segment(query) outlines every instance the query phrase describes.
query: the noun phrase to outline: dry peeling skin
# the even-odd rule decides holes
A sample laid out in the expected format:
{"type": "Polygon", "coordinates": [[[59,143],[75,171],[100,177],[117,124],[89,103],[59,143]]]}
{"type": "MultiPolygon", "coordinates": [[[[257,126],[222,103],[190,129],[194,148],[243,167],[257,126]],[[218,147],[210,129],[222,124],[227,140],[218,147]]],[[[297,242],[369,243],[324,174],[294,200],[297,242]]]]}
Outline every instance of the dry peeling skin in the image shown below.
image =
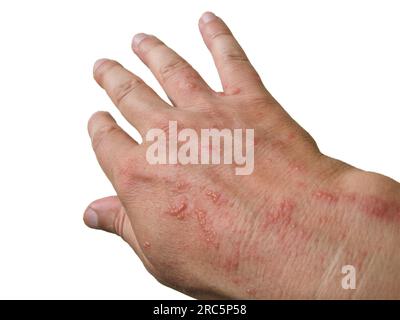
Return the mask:
{"type": "Polygon", "coordinates": [[[105,199],[96,201],[91,206],[97,213],[97,221],[85,214],[85,221],[90,226],[120,234],[134,249],[150,272],[163,283],[198,298],[400,298],[400,257],[398,248],[400,241],[400,189],[398,183],[382,175],[365,172],[321,154],[314,141],[283,109],[264,88],[255,72],[221,20],[217,18],[199,24],[204,40],[212,52],[223,83],[224,94],[213,92],[193,69],[153,36],[144,36],[140,44],[133,44],[135,52],[152,70],[177,108],[171,108],[142,82],[114,61],[104,61],[95,69],[95,78],[108,93],[124,115],[144,136],[148,128],[161,128],[167,131],[169,121],[178,121],[178,128],[192,128],[199,132],[203,128],[255,128],[255,171],[249,176],[235,176],[235,165],[183,165],[179,164],[149,165],[145,158],[147,142],[137,145],[118,127],[107,113],[96,113],[89,122],[89,130],[98,160],[117,191],[118,197],[112,200],[113,210],[100,210],[112,205],[105,199]],[[357,271],[357,290],[344,290],[341,286],[343,265],[353,265],[357,271]]]}

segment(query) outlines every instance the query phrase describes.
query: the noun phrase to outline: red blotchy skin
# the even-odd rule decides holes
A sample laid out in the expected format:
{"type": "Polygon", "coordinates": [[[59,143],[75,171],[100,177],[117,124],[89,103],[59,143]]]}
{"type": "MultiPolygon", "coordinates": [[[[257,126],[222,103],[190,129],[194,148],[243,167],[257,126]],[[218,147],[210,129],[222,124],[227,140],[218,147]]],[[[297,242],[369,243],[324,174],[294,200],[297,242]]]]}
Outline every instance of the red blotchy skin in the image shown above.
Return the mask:
{"type": "Polygon", "coordinates": [[[176,183],[175,190],[178,193],[180,193],[188,191],[191,187],[192,186],[188,183],[183,181],[180,181],[176,183]]]}
{"type": "Polygon", "coordinates": [[[289,173],[293,173],[297,172],[302,173],[306,173],[306,169],[304,165],[299,163],[294,162],[290,162],[288,167],[289,171],[289,173]]]}
{"type": "Polygon", "coordinates": [[[293,217],[293,213],[296,207],[296,205],[294,201],[286,199],[280,202],[277,207],[268,212],[264,221],[263,228],[266,231],[276,235],[279,244],[282,248],[282,250],[287,250],[296,246],[298,254],[302,254],[304,249],[313,235],[307,230],[303,229],[302,225],[294,221],[293,217]]]}
{"type": "Polygon", "coordinates": [[[365,266],[367,261],[366,260],[368,256],[368,252],[367,250],[363,250],[359,252],[355,252],[347,250],[344,252],[343,261],[344,263],[352,265],[358,270],[359,274],[363,274],[360,272],[363,271],[363,267],[365,266]]]}
{"type": "Polygon", "coordinates": [[[171,206],[166,212],[168,214],[175,217],[179,220],[183,220],[185,217],[186,216],[185,211],[187,207],[186,201],[184,200],[183,200],[176,205],[171,206]]]}
{"type": "Polygon", "coordinates": [[[391,209],[389,203],[383,200],[376,197],[369,196],[364,198],[363,198],[360,203],[360,207],[363,212],[370,215],[374,216],[378,218],[395,218],[395,215],[391,215],[390,213],[391,209]]]}
{"type": "Polygon", "coordinates": [[[254,146],[256,146],[260,143],[261,139],[258,137],[254,137],[254,141],[253,142],[254,146]]]}
{"type": "Polygon", "coordinates": [[[299,188],[303,189],[307,187],[306,183],[303,181],[298,181],[297,183],[296,181],[296,186],[299,188]]]}
{"type": "Polygon", "coordinates": [[[233,251],[233,254],[231,255],[223,261],[222,266],[222,267],[224,270],[224,271],[229,273],[234,272],[238,270],[241,256],[240,255],[240,246],[239,244],[235,244],[235,247],[233,251]]]}
{"type": "Polygon", "coordinates": [[[350,203],[354,203],[357,199],[357,195],[354,193],[350,193],[348,194],[344,194],[342,198],[344,198],[342,199],[350,203]]]}
{"type": "Polygon", "coordinates": [[[286,146],[286,145],[283,141],[279,140],[276,140],[272,142],[271,146],[273,150],[278,150],[278,151],[286,146]]]}
{"type": "Polygon", "coordinates": [[[333,204],[338,202],[339,198],[339,196],[333,193],[322,190],[318,190],[312,195],[318,200],[320,200],[325,202],[329,204],[333,204]]]}
{"type": "Polygon", "coordinates": [[[371,216],[389,221],[400,220],[400,213],[399,204],[395,203],[391,203],[375,196],[367,195],[361,195],[354,193],[346,193],[339,196],[338,194],[332,192],[324,191],[318,191],[313,194],[316,199],[326,202],[329,204],[336,204],[339,202],[344,205],[350,205],[354,207],[359,211],[371,216]]]}
{"type": "Polygon", "coordinates": [[[240,285],[243,281],[241,278],[237,277],[233,277],[231,280],[233,284],[234,283],[236,285],[240,285]]]}
{"type": "Polygon", "coordinates": [[[247,295],[254,298],[256,295],[256,290],[254,288],[250,288],[246,290],[247,295]]]}
{"type": "Polygon", "coordinates": [[[195,212],[197,219],[199,225],[202,233],[205,239],[206,243],[214,247],[214,248],[218,248],[219,246],[219,242],[218,242],[216,233],[210,222],[208,220],[206,212],[202,210],[196,208],[195,212]]]}
{"type": "Polygon", "coordinates": [[[206,190],[205,193],[206,196],[208,200],[210,200],[218,207],[225,206],[223,205],[228,205],[228,200],[221,195],[221,193],[210,190],[206,190]]]}
{"type": "Polygon", "coordinates": [[[385,220],[389,222],[395,222],[395,221],[400,223],[400,204],[395,202],[389,202],[383,199],[379,198],[375,196],[366,196],[361,198],[358,206],[364,213],[372,216],[377,218],[385,220]]]}
{"type": "MultiPolygon", "coordinates": [[[[279,251],[286,255],[290,255],[295,259],[305,256],[307,256],[310,242],[313,236],[312,230],[308,229],[301,220],[301,216],[296,216],[295,212],[297,208],[301,214],[302,210],[292,199],[284,199],[266,213],[262,227],[263,232],[269,237],[269,241],[280,248],[279,251]]],[[[262,261],[264,256],[260,251],[263,248],[257,248],[252,253],[252,257],[256,261],[262,264],[268,263],[268,261],[262,261]]]]}
{"type": "Polygon", "coordinates": [[[212,199],[212,200],[214,203],[217,202],[220,196],[221,195],[213,191],[207,190],[206,192],[206,196],[207,196],[212,199]]]}
{"type": "Polygon", "coordinates": [[[294,139],[295,137],[296,139],[296,133],[294,132],[290,132],[287,136],[287,140],[289,140],[289,141],[294,139]]]}
{"type": "Polygon", "coordinates": [[[283,226],[287,226],[291,223],[292,219],[292,215],[295,205],[291,200],[283,200],[276,208],[269,212],[267,212],[266,217],[264,224],[264,228],[268,228],[269,226],[278,224],[283,226]]]}
{"type": "Polygon", "coordinates": [[[236,95],[240,93],[241,91],[241,89],[240,88],[231,86],[227,84],[224,84],[223,87],[225,95],[236,95]]]}
{"type": "Polygon", "coordinates": [[[145,241],[143,245],[143,246],[145,249],[149,249],[151,246],[151,244],[147,241],[145,241]]]}

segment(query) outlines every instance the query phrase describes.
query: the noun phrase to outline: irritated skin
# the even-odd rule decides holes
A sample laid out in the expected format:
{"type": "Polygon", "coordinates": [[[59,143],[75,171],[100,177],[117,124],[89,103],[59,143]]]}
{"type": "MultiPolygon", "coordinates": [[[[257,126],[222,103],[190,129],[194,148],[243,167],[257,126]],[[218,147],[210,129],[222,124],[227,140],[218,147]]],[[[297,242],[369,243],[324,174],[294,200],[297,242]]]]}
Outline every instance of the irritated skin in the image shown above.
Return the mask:
{"type": "Polygon", "coordinates": [[[178,121],[178,126],[190,128],[255,128],[255,167],[252,175],[240,176],[234,175],[234,165],[149,165],[145,157],[148,142],[139,145],[119,127],[108,112],[97,112],[90,118],[88,129],[98,161],[115,188],[117,195],[94,201],[85,212],[84,221],[90,227],[116,233],[131,246],[149,271],[162,283],[197,298],[400,298],[400,256],[398,252],[400,241],[400,188],[397,182],[381,175],[365,172],[321,154],[312,138],[284,110],[270,95],[222,19],[206,12],[200,20],[199,27],[203,38],[214,59],[224,89],[223,93],[213,91],[190,65],[154,36],[138,34],[132,42],[133,51],[149,67],[168,95],[173,106],[164,101],[138,77],[113,60],[101,59],[94,66],[94,77],[126,118],[144,136],[149,128],[168,128],[168,120],[178,121]],[[343,290],[341,284],[343,265],[353,265],[357,271],[357,286],[355,290],[343,290]]]}

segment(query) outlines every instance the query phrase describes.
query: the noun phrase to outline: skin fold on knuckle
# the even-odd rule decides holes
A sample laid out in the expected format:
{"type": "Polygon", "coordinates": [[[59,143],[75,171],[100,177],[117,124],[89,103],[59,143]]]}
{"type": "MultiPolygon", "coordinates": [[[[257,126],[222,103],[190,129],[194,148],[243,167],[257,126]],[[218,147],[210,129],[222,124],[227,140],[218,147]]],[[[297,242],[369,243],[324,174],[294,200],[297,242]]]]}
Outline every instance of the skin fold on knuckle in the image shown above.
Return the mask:
{"type": "Polygon", "coordinates": [[[190,67],[189,63],[184,60],[180,59],[175,59],[171,61],[170,61],[166,64],[161,66],[158,71],[159,74],[162,81],[163,82],[165,82],[172,77],[176,76],[178,73],[185,69],[190,67]]]}
{"type": "Polygon", "coordinates": [[[234,37],[230,31],[226,26],[222,25],[219,21],[215,21],[204,26],[204,27],[203,31],[206,36],[210,42],[212,42],[220,38],[230,37],[234,37]]]}
{"type": "Polygon", "coordinates": [[[92,146],[94,151],[97,152],[102,145],[105,139],[110,138],[111,135],[115,134],[120,131],[120,128],[113,124],[102,125],[101,127],[96,129],[92,134],[92,146]]]}
{"type": "Polygon", "coordinates": [[[178,59],[167,64],[159,68],[158,72],[161,84],[167,84],[170,86],[176,88],[174,89],[181,97],[189,94],[194,95],[202,87],[201,83],[201,79],[199,75],[192,67],[189,63],[184,60],[178,59]]]}
{"type": "Polygon", "coordinates": [[[127,216],[124,209],[121,207],[119,211],[117,213],[115,218],[113,222],[113,228],[118,235],[125,240],[126,240],[124,232],[125,223],[126,223],[127,216]]]}
{"type": "Polygon", "coordinates": [[[130,78],[120,84],[113,89],[112,92],[113,99],[116,105],[121,105],[125,101],[128,96],[138,90],[144,83],[141,79],[135,78],[130,78]]]}

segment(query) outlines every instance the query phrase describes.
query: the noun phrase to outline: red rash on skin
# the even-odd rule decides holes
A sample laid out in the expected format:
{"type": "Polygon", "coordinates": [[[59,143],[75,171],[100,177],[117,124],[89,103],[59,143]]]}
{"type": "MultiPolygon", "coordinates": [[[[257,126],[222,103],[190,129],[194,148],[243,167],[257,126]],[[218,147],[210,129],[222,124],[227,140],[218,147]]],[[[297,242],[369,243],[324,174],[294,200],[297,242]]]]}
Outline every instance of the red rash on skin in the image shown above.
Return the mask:
{"type": "Polygon", "coordinates": [[[251,297],[255,297],[256,293],[256,290],[252,288],[250,289],[246,289],[246,291],[247,295],[251,297]]]}
{"type": "Polygon", "coordinates": [[[385,201],[374,196],[360,196],[354,193],[352,193],[343,195],[343,200],[347,202],[356,206],[360,210],[364,213],[378,218],[385,219],[389,219],[400,218],[400,217],[395,211],[397,210],[392,205],[385,201]]]}
{"type": "Polygon", "coordinates": [[[357,200],[357,195],[353,193],[351,193],[343,195],[343,199],[348,202],[353,203],[357,200]]]}
{"type": "Polygon", "coordinates": [[[278,224],[285,226],[287,226],[291,223],[292,219],[292,215],[295,205],[292,201],[288,200],[283,200],[283,201],[279,203],[278,207],[269,212],[267,212],[266,217],[264,224],[264,228],[265,228],[271,225],[278,224]]]}
{"type": "Polygon", "coordinates": [[[303,181],[298,181],[297,183],[296,181],[296,186],[303,189],[304,188],[306,187],[306,183],[303,181]]]}
{"type": "Polygon", "coordinates": [[[290,132],[287,137],[287,140],[292,140],[296,137],[296,133],[292,132],[290,132]]]}
{"type": "Polygon", "coordinates": [[[343,241],[345,240],[347,236],[347,232],[346,231],[342,231],[339,235],[338,241],[339,239],[339,241],[343,241]]]}
{"type": "Polygon", "coordinates": [[[210,197],[211,198],[213,202],[217,202],[220,196],[221,195],[213,191],[207,190],[206,192],[206,196],[210,197]]]}
{"type": "Polygon", "coordinates": [[[240,93],[241,92],[240,88],[235,88],[231,90],[230,95],[235,95],[240,93]]]}
{"type": "Polygon", "coordinates": [[[290,162],[288,168],[289,168],[289,172],[294,172],[305,173],[306,171],[306,169],[304,165],[294,162],[290,162]]]}
{"type": "Polygon", "coordinates": [[[223,268],[225,272],[234,272],[238,270],[240,261],[240,248],[239,244],[236,244],[232,255],[225,259],[222,264],[222,268],[223,268]]]}
{"type": "Polygon", "coordinates": [[[271,158],[267,158],[266,157],[265,162],[272,163],[273,163],[273,160],[271,158]]]}
{"type": "Polygon", "coordinates": [[[279,140],[274,140],[276,141],[273,141],[271,145],[273,149],[275,149],[279,150],[285,147],[286,145],[283,141],[279,140]]]}
{"type": "Polygon", "coordinates": [[[176,80],[176,86],[184,91],[188,90],[191,91],[195,91],[198,87],[197,82],[199,77],[186,74],[184,74],[184,76],[182,80],[176,80]]]}
{"type": "Polygon", "coordinates": [[[233,279],[232,277],[232,282],[237,285],[239,285],[244,281],[238,277],[234,277],[233,279]]]}
{"type": "Polygon", "coordinates": [[[390,207],[388,203],[378,198],[370,196],[365,198],[361,201],[360,206],[361,210],[367,214],[380,218],[390,218],[390,207]]]}
{"type": "Polygon", "coordinates": [[[292,248],[291,252],[294,253],[294,256],[297,257],[304,255],[308,255],[307,246],[312,236],[312,232],[302,229],[298,224],[293,224],[286,228],[281,228],[279,231],[277,239],[278,239],[278,243],[283,249],[282,253],[287,247],[287,251],[292,248]]]}
{"type": "Polygon", "coordinates": [[[292,247],[296,246],[296,251],[299,255],[304,251],[300,250],[305,248],[305,244],[312,238],[312,234],[306,230],[303,230],[297,223],[293,222],[292,214],[296,206],[294,202],[290,200],[284,200],[279,203],[277,207],[271,211],[267,213],[266,218],[263,225],[263,229],[266,231],[268,230],[275,231],[279,245],[283,247],[292,247]]]}
{"type": "Polygon", "coordinates": [[[339,199],[339,198],[336,194],[329,192],[321,190],[320,191],[316,191],[313,195],[317,200],[320,200],[326,202],[330,204],[337,203],[339,199]]]}
{"type": "MultiPolygon", "coordinates": [[[[303,224],[297,223],[294,219],[293,214],[296,208],[296,203],[290,199],[285,199],[267,212],[263,223],[261,227],[264,232],[271,236],[270,241],[276,242],[276,245],[280,247],[282,253],[290,253],[296,257],[307,255],[309,249],[308,244],[312,237],[312,232],[304,228],[303,224]]],[[[263,258],[256,253],[252,253],[253,257],[257,261],[263,258]]]]}
{"type": "Polygon", "coordinates": [[[314,198],[318,200],[323,201],[329,204],[336,204],[339,202],[344,202],[351,205],[355,207],[362,212],[368,215],[381,219],[391,220],[392,221],[397,219],[400,220],[400,205],[395,203],[390,203],[382,199],[375,196],[366,195],[366,196],[359,195],[355,193],[348,193],[340,195],[330,192],[324,190],[320,190],[313,193],[314,198]]]}
{"type": "Polygon", "coordinates": [[[193,90],[197,88],[197,85],[195,83],[189,82],[188,82],[186,86],[187,89],[193,90]]]}
{"type": "Polygon", "coordinates": [[[179,220],[183,220],[185,217],[185,211],[187,207],[187,204],[185,200],[182,200],[181,202],[176,205],[170,206],[170,208],[165,212],[168,214],[175,217],[179,220]]]}
{"type": "Polygon", "coordinates": [[[224,86],[223,84],[224,91],[229,93],[225,93],[225,95],[235,95],[240,93],[241,92],[240,88],[234,87],[228,86],[230,85],[225,84],[224,86]]]}
{"type": "Polygon", "coordinates": [[[178,193],[184,192],[189,190],[191,186],[189,183],[185,182],[177,182],[175,188],[178,193]]]}
{"type": "Polygon", "coordinates": [[[223,196],[219,193],[211,190],[206,190],[205,193],[207,199],[211,200],[215,205],[219,206],[226,205],[228,204],[228,200],[222,197],[223,196]]]}
{"type": "Polygon", "coordinates": [[[196,208],[195,212],[197,219],[198,222],[203,235],[205,238],[207,244],[211,245],[216,248],[220,247],[219,246],[216,233],[207,218],[207,215],[205,211],[196,208]]]}
{"type": "Polygon", "coordinates": [[[346,250],[344,253],[343,258],[343,263],[349,264],[355,266],[356,270],[361,271],[363,267],[364,266],[368,256],[368,252],[365,250],[363,250],[359,252],[355,252],[346,250]]]}
{"type": "Polygon", "coordinates": [[[149,249],[151,246],[151,245],[147,240],[146,243],[145,241],[143,245],[145,249],[149,249]]]}

